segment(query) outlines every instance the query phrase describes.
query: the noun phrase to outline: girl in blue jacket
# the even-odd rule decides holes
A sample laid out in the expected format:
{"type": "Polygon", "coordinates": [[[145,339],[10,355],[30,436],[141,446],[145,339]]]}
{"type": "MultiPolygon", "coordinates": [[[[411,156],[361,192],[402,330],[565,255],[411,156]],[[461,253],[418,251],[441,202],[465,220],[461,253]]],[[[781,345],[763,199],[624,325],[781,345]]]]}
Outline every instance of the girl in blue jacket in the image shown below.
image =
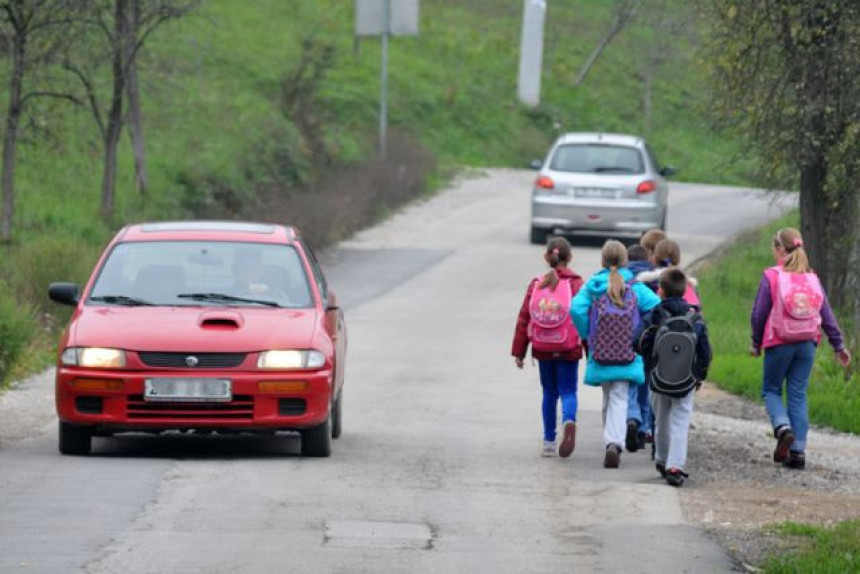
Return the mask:
{"type": "MultiPolygon", "coordinates": [[[[603,387],[603,442],[605,449],[604,468],[618,468],[626,431],[629,384],[642,385],[645,381],[642,357],[631,352],[633,358],[630,362],[621,364],[606,364],[597,361],[594,356],[594,341],[588,341],[589,350],[585,374],[585,384],[603,387]]],[[[602,250],[602,270],[593,275],[573,299],[570,313],[582,340],[588,340],[592,308],[607,292],[613,304],[620,306],[628,289],[632,291],[639,314],[646,313],[660,303],[659,297],[643,284],[634,282],[634,276],[626,267],[628,262],[626,249],[620,241],[608,240],[602,250]]],[[[634,334],[630,332],[630,340],[621,341],[621,346],[628,346],[632,352],[634,334]]]]}

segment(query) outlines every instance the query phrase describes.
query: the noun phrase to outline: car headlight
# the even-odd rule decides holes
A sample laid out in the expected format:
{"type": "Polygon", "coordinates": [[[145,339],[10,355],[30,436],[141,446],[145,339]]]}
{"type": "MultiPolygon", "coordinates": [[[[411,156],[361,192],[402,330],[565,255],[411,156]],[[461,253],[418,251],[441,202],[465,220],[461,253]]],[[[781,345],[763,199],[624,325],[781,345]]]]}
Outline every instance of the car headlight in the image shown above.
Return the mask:
{"type": "Polygon", "coordinates": [[[263,369],[277,369],[282,370],[319,368],[325,365],[325,356],[321,352],[313,350],[270,350],[259,353],[257,367],[263,369]]]}
{"type": "Polygon", "coordinates": [[[125,352],[119,349],[90,347],[69,347],[63,351],[61,359],[63,365],[70,366],[78,366],[92,368],[122,368],[126,366],[126,361],[125,352]]]}

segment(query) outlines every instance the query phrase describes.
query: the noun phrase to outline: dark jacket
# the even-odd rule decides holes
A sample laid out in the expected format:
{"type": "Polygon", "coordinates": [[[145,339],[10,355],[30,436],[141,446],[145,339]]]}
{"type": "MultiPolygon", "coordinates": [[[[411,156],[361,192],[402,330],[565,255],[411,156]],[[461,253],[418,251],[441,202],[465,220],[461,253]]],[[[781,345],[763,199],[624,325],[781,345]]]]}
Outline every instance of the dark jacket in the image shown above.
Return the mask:
{"type": "Polygon", "coordinates": [[[627,266],[628,268],[634,276],[638,276],[640,273],[650,271],[654,269],[653,265],[648,261],[630,261],[627,266]]]}
{"type": "MultiPolygon", "coordinates": [[[[637,340],[637,350],[643,357],[645,361],[646,378],[654,368],[652,356],[654,337],[664,314],[657,310],[662,309],[672,316],[684,316],[692,307],[680,297],[671,297],[662,300],[659,306],[645,316],[642,322],[642,331],[637,340]]],[[[712,359],[712,349],[709,341],[707,327],[700,315],[694,326],[697,337],[696,356],[693,367],[693,376],[700,382],[706,379],[709,366],[712,359]]]]}
{"type": "MultiPolygon", "coordinates": [[[[530,319],[529,305],[534,290],[540,279],[533,279],[528,286],[527,291],[519,312],[514,334],[511,354],[518,358],[524,358],[529,347],[528,326],[530,319]]],[[[563,360],[572,361],[581,359],[583,354],[582,346],[580,345],[570,351],[562,353],[556,352],[552,353],[532,351],[532,356],[538,360],[563,360]]],[[[566,280],[570,282],[572,296],[576,295],[583,284],[583,278],[568,268],[558,268],[557,272],[561,280],[566,280]]]]}

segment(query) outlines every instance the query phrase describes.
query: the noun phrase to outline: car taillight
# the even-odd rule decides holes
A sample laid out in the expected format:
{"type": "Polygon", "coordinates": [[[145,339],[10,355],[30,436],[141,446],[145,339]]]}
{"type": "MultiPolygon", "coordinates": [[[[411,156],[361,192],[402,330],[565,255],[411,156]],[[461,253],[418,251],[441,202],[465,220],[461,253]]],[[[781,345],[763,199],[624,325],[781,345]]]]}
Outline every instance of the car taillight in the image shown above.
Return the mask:
{"type": "Polygon", "coordinates": [[[650,192],[656,191],[657,187],[656,183],[651,180],[646,180],[639,184],[636,190],[636,193],[639,194],[652,193],[650,192]]]}
{"type": "Polygon", "coordinates": [[[540,188],[547,189],[554,189],[554,183],[552,179],[546,176],[542,176],[536,179],[535,185],[540,188]]]}

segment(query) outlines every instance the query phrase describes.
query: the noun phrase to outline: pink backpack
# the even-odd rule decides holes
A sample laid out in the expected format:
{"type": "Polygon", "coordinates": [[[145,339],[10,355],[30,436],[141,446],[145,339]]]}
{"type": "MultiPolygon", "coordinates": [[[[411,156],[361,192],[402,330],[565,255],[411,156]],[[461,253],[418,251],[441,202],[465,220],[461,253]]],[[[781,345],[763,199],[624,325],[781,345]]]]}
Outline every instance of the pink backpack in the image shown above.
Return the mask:
{"type": "Polygon", "coordinates": [[[572,296],[570,281],[562,277],[554,290],[547,286],[539,288],[542,278],[538,277],[536,281],[529,304],[530,321],[528,325],[528,336],[534,351],[543,352],[562,352],[569,351],[577,347],[580,343],[579,337],[570,316],[570,308],[572,296]]]}
{"type": "Polygon", "coordinates": [[[689,283],[687,283],[685,291],[682,297],[684,301],[690,305],[695,307],[700,310],[701,308],[701,303],[697,293],[694,287],[689,283]]]}
{"type": "Polygon", "coordinates": [[[797,273],[787,272],[780,267],[776,267],[775,291],[772,295],[773,304],[770,319],[775,335],[780,339],[789,343],[817,339],[822,320],[820,312],[823,304],[824,294],[819,280],[815,273],[797,273]]]}

